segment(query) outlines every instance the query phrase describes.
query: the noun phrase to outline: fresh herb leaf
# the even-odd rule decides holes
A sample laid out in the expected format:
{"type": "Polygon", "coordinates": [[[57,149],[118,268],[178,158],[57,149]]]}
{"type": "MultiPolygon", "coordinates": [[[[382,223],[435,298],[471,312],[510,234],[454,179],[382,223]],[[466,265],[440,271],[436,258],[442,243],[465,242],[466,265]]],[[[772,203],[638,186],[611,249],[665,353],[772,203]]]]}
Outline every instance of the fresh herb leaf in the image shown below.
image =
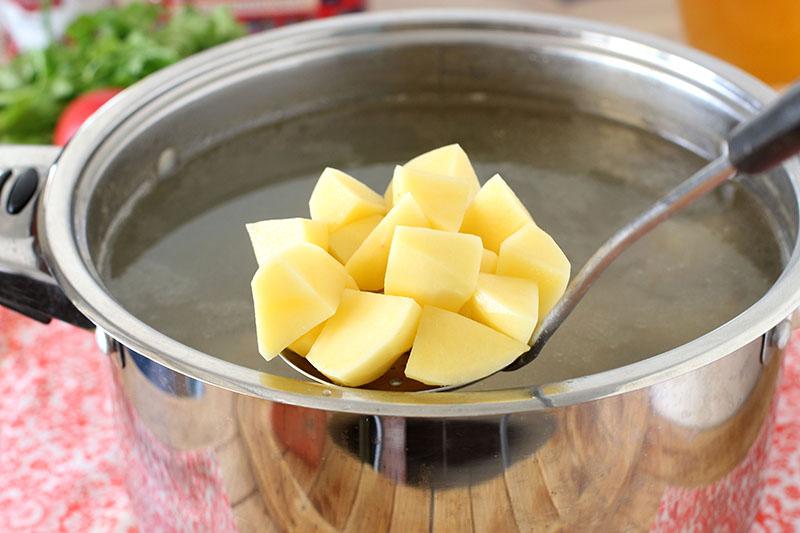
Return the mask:
{"type": "Polygon", "coordinates": [[[191,7],[179,8],[168,17],[163,7],[151,3],[135,2],[119,7],[105,9],[78,17],[67,29],[62,42],[54,43],[42,50],[30,51],[19,55],[6,65],[0,67],[0,142],[17,143],[52,143],[52,131],[59,116],[69,102],[83,92],[106,87],[126,87],[154,72],[190,55],[244,35],[245,29],[222,7],[205,13],[191,7]]]}

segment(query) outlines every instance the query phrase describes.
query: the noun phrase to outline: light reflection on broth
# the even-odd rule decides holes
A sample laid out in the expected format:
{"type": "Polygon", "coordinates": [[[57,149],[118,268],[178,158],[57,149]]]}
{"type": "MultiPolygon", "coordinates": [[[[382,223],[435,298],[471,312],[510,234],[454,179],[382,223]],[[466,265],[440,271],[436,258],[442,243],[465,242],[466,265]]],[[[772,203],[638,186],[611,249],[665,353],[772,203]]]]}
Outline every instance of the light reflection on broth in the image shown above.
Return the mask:
{"type": "MultiPolygon", "coordinates": [[[[482,182],[499,171],[529,208],[536,222],[555,237],[570,259],[575,272],[606,237],[703,162],[684,149],[649,134],[586,115],[532,110],[487,101],[483,106],[436,105],[370,106],[332,111],[253,132],[185,164],[176,176],[162,183],[137,208],[113,240],[107,283],[114,296],[140,318],[185,344],[232,362],[278,374],[292,375],[279,359],[267,364],[257,355],[249,283],[256,266],[243,223],[270,218],[307,216],[307,199],[319,173],[325,165],[340,167],[383,192],[395,163],[436,146],[459,141],[471,156],[482,182]],[[214,180],[224,181],[226,188],[235,190],[236,181],[251,182],[253,172],[263,177],[263,187],[220,198],[215,193],[214,180]],[[176,209],[198,214],[176,223],[176,209]]],[[[713,194],[676,218],[669,221],[620,257],[591,291],[534,363],[519,372],[498,374],[479,385],[484,388],[545,383],[601,371],[640,360],[679,345],[713,329],[743,311],[767,290],[780,272],[779,250],[755,201],[740,188],[713,194]]]]}

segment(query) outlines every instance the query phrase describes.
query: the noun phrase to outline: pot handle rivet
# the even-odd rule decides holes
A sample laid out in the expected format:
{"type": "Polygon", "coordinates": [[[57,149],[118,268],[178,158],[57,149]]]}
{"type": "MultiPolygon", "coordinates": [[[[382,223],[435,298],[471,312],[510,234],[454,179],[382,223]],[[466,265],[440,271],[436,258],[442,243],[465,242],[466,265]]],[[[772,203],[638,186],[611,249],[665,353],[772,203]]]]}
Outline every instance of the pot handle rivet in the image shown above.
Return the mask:
{"type": "Polygon", "coordinates": [[[782,351],[788,344],[790,340],[793,329],[791,320],[787,319],[777,325],[774,329],[771,338],[771,344],[782,351]]]}
{"type": "Polygon", "coordinates": [[[800,308],[796,309],[792,314],[789,319],[791,322],[791,329],[793,330],[797,330],[800,326],[800,308]]]}
{"type": "Polygon", "coordinates": [[[177,153],[175,149],[170,147],[163,150],[158,157],[157,166],[157,173],[160,178],[165,178],[170,176],[175,173],[179,162],[177,153]]]}
{"type": "Polygon", "coordinates": [[[96,327],[95,332],[95,337],[96,343],[98,347],[103,354],[108,355],[116,351],[116,341],[110,336],[100,327],[96,327]]]}
{"type": "Polygon", "coordinates": [[[762,346],[760,358],[763,365],[768,364],[775,351],[785,349],[790,340],[796,323],[792,316],[777,324],[774,328],[767,332],[765,341],[762,346]]]}

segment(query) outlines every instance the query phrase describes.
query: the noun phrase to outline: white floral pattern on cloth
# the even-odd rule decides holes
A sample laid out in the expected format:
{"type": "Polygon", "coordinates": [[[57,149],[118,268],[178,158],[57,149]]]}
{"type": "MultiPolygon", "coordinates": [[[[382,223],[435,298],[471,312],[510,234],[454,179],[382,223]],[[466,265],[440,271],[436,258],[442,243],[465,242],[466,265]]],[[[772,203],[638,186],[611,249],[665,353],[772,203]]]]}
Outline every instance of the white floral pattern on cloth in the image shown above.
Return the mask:
{"type": "MultiPolygon", "coordinates": [[[[135,532],[137,526],[131,511],[131,501],[125,488],[124,464],[112,411],[111,376],[104,357],[95,349],[93,335],[60,323],[44,326],[0,308],[0,531],[96,531],[135,532]]],[[[749,483],[755,491],[760,483],[765,485],[765,495],[758,510],[738,508],[737,512],[756,516],[754,530],[758,532],[791,532],[800,530],[800,337],[795,337],[786,358],[771,442],[767,442],[766,431],[757,439],[752,461],[741,465],[728,476],[731,483],[749,483]],[[767,470],[760,475],[753,470],[763,462],[766,453],[767,470]]],[[[654,528],[669,531],[669,523],[681,523],[699,509],[684,503],[695,500],[717,508],[715,528],[727,532],[723,514],[740,504],[727,498],[735,491],[726,491],[726,484],[717,484],[712,488],[688,495],[678,490],[665,493],[654,528]]],[[[199,468],[207,475],[214,475],[214,469],[201,458],[186,458],[187,468],[199,468]]],[[[160,501],[170,501],[170,495],[156,495],[160,501]]]]}
{"type": "Polygon", "coordinates": [[[751,521],[758,515],[757,502],[749,497],[742,501],[742,497],[763,490],[765,478],[763,467],[769,462],[768,449],[770,428],[774,425],[775,411],[771,410],[770,415],[744,461],[724,477],[711,485],[697,489],[691,489],[670,487],[665,490],[661,498],[658,515],[650,530],[654,532],[664,532],[681,531],[686,524],[693,524],[694,531],[713,531],[717,533],[737,533],[739,524],[751,521]]]}
{"type": "Polygon", "coordinates": [[[0,531],[103,531],[124,532],[136,530],[128,495],[124,488],[124,470],[120,455],[118,434],[112,415],[109,367],[95,346],[93,335],[61,323],[45,326],[0,308],[0,531]]]}

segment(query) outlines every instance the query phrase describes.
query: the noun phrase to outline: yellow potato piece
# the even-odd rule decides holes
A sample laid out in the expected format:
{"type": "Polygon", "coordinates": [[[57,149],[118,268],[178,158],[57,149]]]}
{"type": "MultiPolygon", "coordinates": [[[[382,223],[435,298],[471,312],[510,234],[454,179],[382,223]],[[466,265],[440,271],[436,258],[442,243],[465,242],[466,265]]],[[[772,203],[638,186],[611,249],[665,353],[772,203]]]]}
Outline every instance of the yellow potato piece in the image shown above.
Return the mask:
{"type": "Polygon", "coordinates": [[[491,250],[483,249],[480,267],[480,272],[492,274],[496,272],[497,261],[498,257],[496,253],[492,252],[491,250]]]}
{"type": "Polygon", "coordinates": [[[302,243],[286,249],[274,256],[258,269],[251,283],[255,312],[256,327],[259,351],[265,359],[271,360],[291,343],[334,314],[345,286],[347,274],[343,266],[318,246],[302,243]]]}
{"type": "Polygon", "coordinates": [[[321,332],[327,321],[326,321],[319,324],[288,345],[288,348],[299,355],[305,357],[308,353],[321,332]]]}
{"type": "Polygon", "coordinates": [[[421,313],[421,307],[410,298],[355,291],[346,289],[342,296],[340,305],[336,313],[326,324],[307,356],[308,361],[318,370],[338,384],[349,386],[359,386],[370,382],[383,375],[400,356],[411,348],[421,313]]]}
{"type": "Polygon", "coordinates": [[[393,186],[393,182],[391,179],[384,193],[384,199],[386,206],[387,210],[392,208],[394,204],[393,186]]]}
{"type": "Polygon", "coordinates": [[[246,228],[248,232],[259,267],[264,264],[268,259],[284,249],[299,243],[306,242],[317,245],[324,250],[328,249],[329,238],[326,224],[316,221],[303,218],[291,218],[287,219],[275,219],[246,224],[246,228]]]}
{"type": "Polygon", "coordinates": [[[550,310],[564,293],[570,277],[570,262],[551,236],[534,224],[529,223],[518,230],[503,242],[498,256],[497,275],[527,278],[537,283],[539,290],[539,317],[543,318],[550,310]]]}
{"type": "Polygon", "coordinates": [[[476,288],[483,249],[479,238],[473,235],[454,233],[424,228],[400,226],[396,228],[389,255],[385,281],[385,293],[413,298],[422,305],[429,305],[455,311],[461,308],[471,296],[476,288]]]}
{"type": "Polygon", "coordinates": [[[528,343],[538,320],[538,287],[536,283],[530,280],[482,273],[479,277],[476,291],[462,309],[461,314],[488,326],[523,343],[528,343]]]}
{"type": "Polygon", "coordinates": [[[418,204],[411,195],[408,194],[401,198],[367,237],[346,263],[346,269],[353,277],[362,290],[373,291],[378,291],[383,289],[389,250],[396,227],[400,225],[405,226],[413,226],[428,227],[429,223],[418,204]]]}
{"type": "Polygon", "coordinates": [[[412,168],[396,166],[392,181],[392,187],[395,200],[399,199],[403,194],[410,193],[420,206],[434,229],[457,232],[460,227],[471,196],[471,190],[468,182],[458,178],[439,174],[435,174],[412,168]]]}
{"type": "Polygon", "coordinates": [[[426,305],[423,310],[411,353],[405,369],[405,376],[429,385],[455,385],[467,383],[487,376],[505,367],[517,357],[529,349],[528,345],[520,342],[475,321],[455,313],[426,305]]]}
{"type": "MultiPolygon", "coordinates": [[[[313,328],[289,345],[288,348],[290,349],[299,355],[305,357],[310,350],[323,328],[326,322],[322,322],[313,328]]],[[[347,273],[344,286],[347,289],[359,290],[359,289],[354,279],[347,273]]]]}
{"type": "Polygon", "coordinates": [[[452,144],[429,151],[414,158],[406,163],[405,167],[436,174],[459,178],[469,185],[471,199],[480,188],[480,184],[468,156],[459,144],[452,144]]]}
{"type": "Polygon", "coordinates": [[[461,227],[461,232],[473,234],[480,236],[485,247],[491,251],[498,252],[502,243],[505,239],[524,225],[533,222],[531,215],[522,203],[500,175],[497,174],[484,184],[467,209],[461,227]]]}
{"type": "Polygon", "coordinates": [[[337,259],[344,264],[361,244],[367,236],[383,218],[381,215],[373,215],[356,221],[346,225],[330,233],[329,240],[330,253],[337,259]]]}
{"type": "Polygon", "coordinates": [[[309,203],[311,218],[326,223],[330,232],[334,231],[347,224],[372,215],[382,215],[386,212],[385,202],[381,196],[356,179],[339,170],[328,167],[322,172],[312,193],[309,203]]]}

